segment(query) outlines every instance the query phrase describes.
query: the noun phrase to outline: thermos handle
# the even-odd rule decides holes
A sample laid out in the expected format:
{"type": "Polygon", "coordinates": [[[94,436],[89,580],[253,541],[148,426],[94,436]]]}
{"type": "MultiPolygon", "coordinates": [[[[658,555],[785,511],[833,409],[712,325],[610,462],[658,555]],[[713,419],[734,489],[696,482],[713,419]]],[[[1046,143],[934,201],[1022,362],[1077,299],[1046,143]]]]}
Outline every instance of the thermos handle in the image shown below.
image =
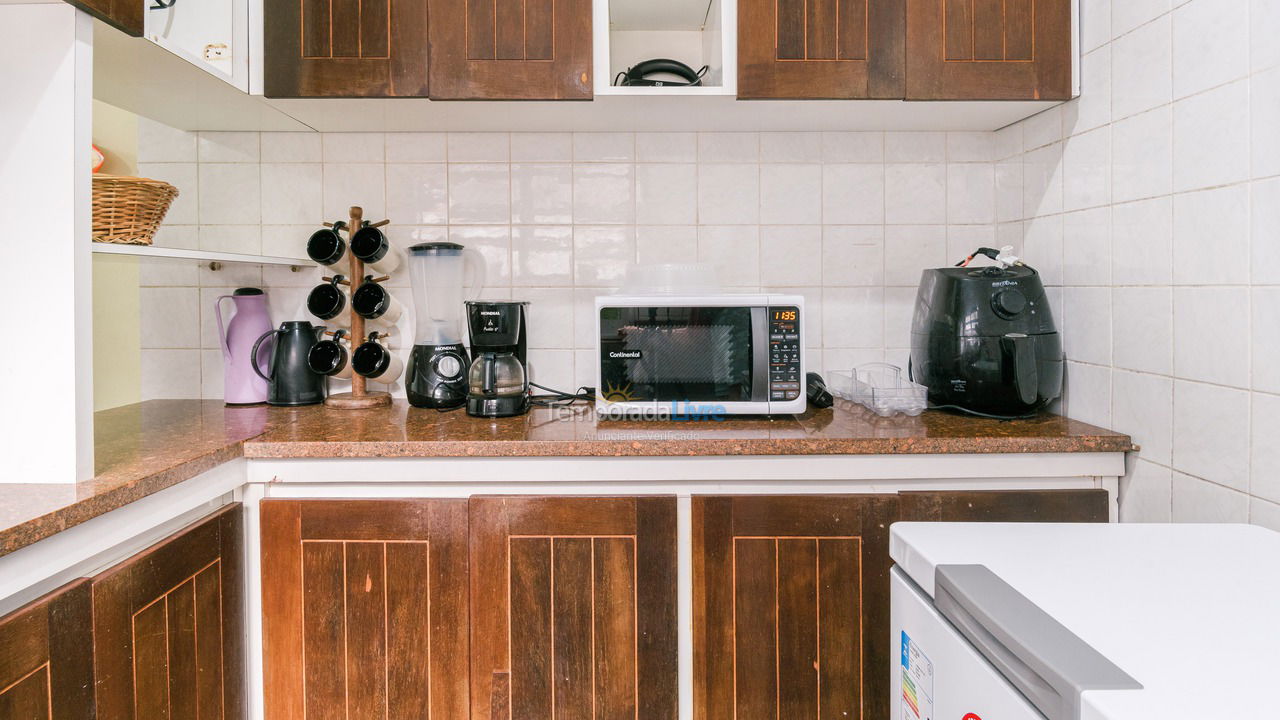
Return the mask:
{"type": "Polygon", "coordinates": [[[1022,334],[1009,334],[1001,338],[1001,345],[1006,361],[1011,361],[1014,388],[1022,402],[1029,405],[1035,403],[1039,390],[1038,372],[1033,338],[1022,334]]]}
{"type": "Polygon", "coordinates": [[[257,375],[266,381],[271,382],[273,377],[263,374],[260,368],[257,359],[259,349],[263,341],[268,337],[277,334],[280,330],[271,330],[259,337],[255,343],[251,351],[250,360],[251,367],[257,375]]]}
{"type": "Polygon", "coordinates": [[[231,353],[224,327],[221,311],[221,302],[226,299],[233,299],[233,295],[226,295],[218,297],[215,301],[215,315],[219,339],[219,343],[225,358],[230,358],[231,353]]]}
{"type": "Polygon", "coordinates": [[[469,264],[472,268],[473,282],[467,285],[465,291],[466,300],[476,300],[483,289],[486,278],[486,266],[483,256],[479,251],[472,248],[467,248],[463,250],[464,276],[466,272],[465,267],[469,264]]]}

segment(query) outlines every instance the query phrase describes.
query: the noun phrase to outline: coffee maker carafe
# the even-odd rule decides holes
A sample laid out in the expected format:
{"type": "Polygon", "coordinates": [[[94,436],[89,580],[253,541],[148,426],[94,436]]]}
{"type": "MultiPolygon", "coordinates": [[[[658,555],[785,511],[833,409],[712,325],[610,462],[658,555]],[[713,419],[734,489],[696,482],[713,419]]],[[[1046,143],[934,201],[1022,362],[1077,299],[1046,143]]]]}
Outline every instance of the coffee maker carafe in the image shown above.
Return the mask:
{"type": "Polygon", "coordinates": [[[410,247],[409,267],[416,312],[415,344],[407,366],[406,391],[411,406],[442,409],[456,407],[465,403],[467,392],[466,374],[469,362],[467,351],[463,344],[460,317],[465,295],[473,298],[478,295],[484,282],[484,262],[480,254],[459,244],[446,242],[430,242],[410,247]],[[469,273],[472,281],[467,284],[464,279],[469,273]]]}
{"type": "Polygon", "coordinates": [[[469,415],[480,417],[508,417],[526,413],[529,407],[529,387],[526,369],[527,346],[525,312],[527,302],[479,301],[466,302],[472,352],[475,357],[469,369],[466,408],[469,415]]]}

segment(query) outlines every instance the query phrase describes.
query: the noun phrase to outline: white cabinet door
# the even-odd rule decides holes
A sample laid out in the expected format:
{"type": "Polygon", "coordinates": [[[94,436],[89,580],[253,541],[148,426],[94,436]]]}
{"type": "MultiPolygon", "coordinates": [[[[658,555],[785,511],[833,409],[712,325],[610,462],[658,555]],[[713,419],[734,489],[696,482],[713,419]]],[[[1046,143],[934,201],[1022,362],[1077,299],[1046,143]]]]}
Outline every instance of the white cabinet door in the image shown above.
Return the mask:
{"type": "Polygon", "coordinates": [[[144,34],[146,38],[245,92],[249,91],[249,0],[136,0],[145,3],[144,34]]]}
{"type": "Polygon", "coordinates": [[[891,646],[894,651],[890,665],[890,687],[897,697],[891,704],[891,720],[1044,720],[1043,716],[1016,690],[935,609],[932,602],[896,565],[891,571],[891,646]]]}

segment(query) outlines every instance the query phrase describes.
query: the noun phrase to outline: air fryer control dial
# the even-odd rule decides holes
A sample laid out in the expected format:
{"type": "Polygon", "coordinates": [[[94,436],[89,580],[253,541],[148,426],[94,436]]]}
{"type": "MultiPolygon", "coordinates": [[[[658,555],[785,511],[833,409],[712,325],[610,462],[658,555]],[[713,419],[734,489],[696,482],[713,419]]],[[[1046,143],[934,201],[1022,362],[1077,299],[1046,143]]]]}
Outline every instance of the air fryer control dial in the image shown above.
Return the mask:
{"type": "Polygon", "coordinates": [[[992,296],[991,303],[995,313],[1005,319],[1010,319],[1021,313],[1027,306],[1027,299],[1019,290],[1010,288],[998,292],[992,296]]]}
{"type": "Polygon", "coordinates": [[[449,354],[445,354],[436,358],[434,363],[436,372],[444,381],[452,380],[458,376],[462,368],[460,360],[456,355],[449,354]]]}

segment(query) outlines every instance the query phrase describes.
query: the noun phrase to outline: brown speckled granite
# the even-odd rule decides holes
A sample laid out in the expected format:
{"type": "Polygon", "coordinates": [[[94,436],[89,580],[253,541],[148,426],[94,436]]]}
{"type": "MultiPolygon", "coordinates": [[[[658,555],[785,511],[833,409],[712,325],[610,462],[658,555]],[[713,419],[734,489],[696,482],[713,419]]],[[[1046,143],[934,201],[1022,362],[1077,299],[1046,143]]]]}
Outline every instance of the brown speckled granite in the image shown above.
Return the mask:
{"type": "Polygon", "coordinates": [[[802,454],[932,454],[1062,452],[1119,452],[1131,449],[1130,437],[1053,415],[1009,423],[934,412],[915,418],[881,419],[859,408],[810,411],[802,416],[737,418],[719,422],[596,421],[589,412],[539,409],[523,417],[494,420],[470,418],[461,410],[445,413],[410,408],[401,400],[384,409],[338,411],[318,406],[299,408],[226,408],[218,401],[152,401],[95,414],[96,478],[74,485],[0,484],[0,556],[187,479],[234,458],[475,457],[779,455],[802,454]]]}
{"type": "Polygon", "coordinates": [[[1129,437],[1053,415],[1025,421],[1003,422],[930,411],[917,418],[883,419],[861,410],[813,410],[801,416],[733,418],[721,422],[599,421],[582,407],[575,412],[539,408],[524,417],[493,420],[468,417],[462,410],[446,413],[414,409],[399,400],[388,408],[349,412],[344,422],[336,422],[333,412],[316,406],[289,410],[290,422],[276,422],[261,436],[245,444],[245,455],[252,458],[407,457],[696,456],[723,455],[1007,453],[1124,451],[1131,448],[1129,437]]]}
{"type": "Polygon", "coordinates": [[[156,400],[95,413],[95,478],[77,484],[42,484],[0,483],[0,556],[195,476],[243,454],[243,441],[261,434],[267,426],[269,414],[267,407],[225,408],[222,403],[193,400],[156,400]]]}

